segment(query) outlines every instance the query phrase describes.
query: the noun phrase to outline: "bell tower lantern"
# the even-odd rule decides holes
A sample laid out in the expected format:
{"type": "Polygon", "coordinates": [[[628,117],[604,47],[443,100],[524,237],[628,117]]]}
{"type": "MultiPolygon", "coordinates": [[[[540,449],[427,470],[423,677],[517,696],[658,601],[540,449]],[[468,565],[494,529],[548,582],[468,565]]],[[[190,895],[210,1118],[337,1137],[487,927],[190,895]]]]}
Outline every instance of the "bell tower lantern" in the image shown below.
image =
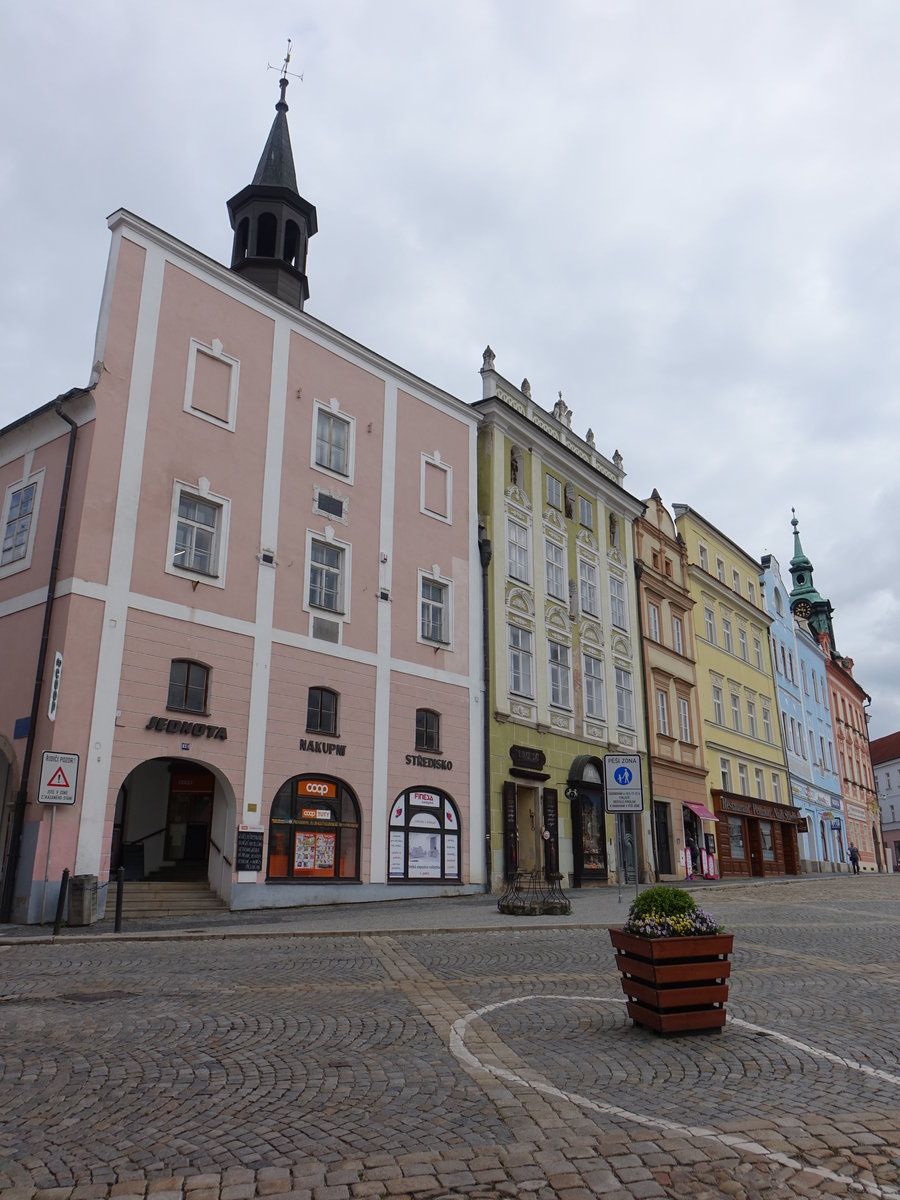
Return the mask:
{"type": "Polygon", "coordinates": [[[309,296],[306,263],[309,239],[317,232],[317,209],[299,194],[286,115],[288,111],[285,95],[288,85],[286,61],[280,85],[280,98],[276,105],[276,115],[252,182],[228,201],[228,211],[234,235],[231,268],[280,300],[301,310],[309,296]]]}

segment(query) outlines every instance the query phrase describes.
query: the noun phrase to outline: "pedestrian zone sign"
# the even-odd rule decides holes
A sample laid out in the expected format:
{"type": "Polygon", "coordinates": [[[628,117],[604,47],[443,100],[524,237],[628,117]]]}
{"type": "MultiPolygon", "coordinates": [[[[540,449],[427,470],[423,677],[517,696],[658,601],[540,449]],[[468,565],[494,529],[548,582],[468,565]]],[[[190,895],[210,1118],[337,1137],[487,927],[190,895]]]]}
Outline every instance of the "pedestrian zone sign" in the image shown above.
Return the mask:
{"type": "Polygon", "coordinates": [[[605,754],[604,759],[604,788],[607,813],[630,813],[643,811],[643,798],[641,761],[638,755],[605,754]]]}
{"type": "Polygon", "coordinates": [[[79,760],[79,755],[45,751],[42,756],[42,761],[38,802],[45,804],[74,804],[79,760]]]}

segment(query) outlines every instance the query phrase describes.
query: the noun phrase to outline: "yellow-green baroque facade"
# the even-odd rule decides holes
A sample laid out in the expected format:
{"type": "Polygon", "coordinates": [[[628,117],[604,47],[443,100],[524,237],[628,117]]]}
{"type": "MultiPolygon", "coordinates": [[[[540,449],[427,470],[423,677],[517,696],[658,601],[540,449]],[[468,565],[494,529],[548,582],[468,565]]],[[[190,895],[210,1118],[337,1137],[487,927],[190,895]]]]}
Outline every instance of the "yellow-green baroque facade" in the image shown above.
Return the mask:
{"type": "Polygon", "coordinates": [[[486,569],[489,637],[489,724],[490,874],[494,890],[500,890],[514,873],[559,874],[563,888],[634,878],[635,865],[641,881],[653,876],[648,812],[643,690],[634,568],[632,526],[643,505],[624,489],[621,456],[605,457],[597,451],[591,431],[582,439],[571,431],[572,413],[560,397],[550,413],[533,402],[527,381],[517,388],[495,371],[493,352],[486,350],[482,369],[483,399],[475,405],[481,417],[478,448],[478,505],[482,543],[489,538],[493,553],[486,569]],[[635,757],[643,767],[644,811],[619,822],[603,812],[603,757],[610,752],[635,757]]]}

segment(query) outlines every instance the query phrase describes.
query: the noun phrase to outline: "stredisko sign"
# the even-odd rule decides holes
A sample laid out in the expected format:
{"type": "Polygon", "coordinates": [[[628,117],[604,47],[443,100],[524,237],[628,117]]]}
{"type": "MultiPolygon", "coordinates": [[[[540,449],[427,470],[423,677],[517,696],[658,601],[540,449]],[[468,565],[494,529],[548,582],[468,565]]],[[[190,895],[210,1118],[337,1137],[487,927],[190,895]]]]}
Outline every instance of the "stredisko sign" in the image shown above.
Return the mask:
{"type": "Polygon", "coordinates": [[[189,735],[195,738],[203,737],[216,740],[227,740],[227,728],[205,723],[173,719],[151,715],[144,729],[171,734],[189,735]]]}

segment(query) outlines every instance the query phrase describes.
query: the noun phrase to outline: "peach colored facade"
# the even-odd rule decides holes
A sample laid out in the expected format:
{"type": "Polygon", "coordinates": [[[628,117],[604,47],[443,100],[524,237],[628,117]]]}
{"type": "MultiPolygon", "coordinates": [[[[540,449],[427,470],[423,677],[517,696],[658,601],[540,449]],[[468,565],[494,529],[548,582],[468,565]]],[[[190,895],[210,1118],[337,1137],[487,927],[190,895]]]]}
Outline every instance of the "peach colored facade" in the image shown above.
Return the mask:
{"type": "MultiPolygon", "coordinates": [[[[140,846],[146,875],[178,854],[193,818],[172,819],[207,778],[211,800],[187,834],[196,853],[206,828],[203,860],[210,885],[235,909],[466,890],[483,887],[481,603],[475,515],[476,412],[123,210],[111,217],[112,248],[100,316],[92,387],[65,397],[60,406],[78,426],[16,876],[12,919],[33,922],[52,914],[63,868],[99,879],[100,904],[125,845],[140,846]],[[324,781],[318,794],[344,798],[341,876],[305,868],[300,810],[281,829],[292,840],[286,876],[269,856],[273,799],[293,780],[324,781]],[[74,805],[37,802],[43,751],[79,755],[74,805]],[[201,708],[169,704],[177,659],[206,671],[207,695],[201,708]],[[240,829],[263,839],[262,868],[238,870],[235,852],[240,829]],[[335,699],[334,725],[309,728],[311,691],[335,699]],[[55,719],[48,719],[50,677],[56,653],[63,657],[55,719]],[[417,715],[426,710],[437,724],[425,750],[417,737],[417,715]],[[443,816],[413,820],[415,797],[443,816]],[[390,814],[407,791],[406,825],[390,814]],[[208,535],[214,548],[206,560],[197,549],[208,535]],[[425,850],[443,845],[436,865],[425,850]],[[177,779],[188,779],[173,808],[177,779]]],[[[49,405],[0,433],[0,496],[5,530],[24,486],[39,484],[25,552],[0,569],[0,646],[7,683],[0,693],[0,852],[6,861],[23,758],[70,429],[49,405]]],[[[306,830],[327,859],[332,833],[306,830]]]]}

